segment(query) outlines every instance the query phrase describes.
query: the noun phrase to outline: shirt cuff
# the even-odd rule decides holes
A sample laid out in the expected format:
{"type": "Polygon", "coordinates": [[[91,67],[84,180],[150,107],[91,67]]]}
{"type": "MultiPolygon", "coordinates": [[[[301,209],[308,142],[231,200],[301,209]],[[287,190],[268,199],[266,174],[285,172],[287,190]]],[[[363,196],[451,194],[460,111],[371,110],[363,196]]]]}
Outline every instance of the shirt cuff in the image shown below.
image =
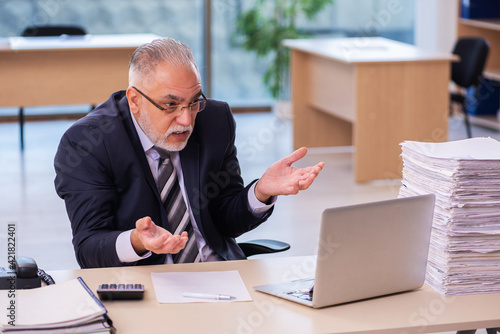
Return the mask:
{"type": "Polygon", "coordinates": [[[123,263],[129,263],[138,261],[146,258],[151,256],[152,252],[150,251],[141,256],[137,255],[137,254],[133,248],[131,241],[131,234],[133,230],[129,230],[123,232],[119,234],[116,240],[116,245],[115,243],[116,250],[119,260],[123,263]]]}
{"type": "Polygon", "coordinates": [[[274,204],[277,200],[277,196],[273,196],[270,200],[270,204],[263,203],[256,198],[255,193],[255,186],[257,182],[253,183],[248,192],[248,202],[250,211],[255,215],[259,215],[264,213],[274,206],[274,204]]]}

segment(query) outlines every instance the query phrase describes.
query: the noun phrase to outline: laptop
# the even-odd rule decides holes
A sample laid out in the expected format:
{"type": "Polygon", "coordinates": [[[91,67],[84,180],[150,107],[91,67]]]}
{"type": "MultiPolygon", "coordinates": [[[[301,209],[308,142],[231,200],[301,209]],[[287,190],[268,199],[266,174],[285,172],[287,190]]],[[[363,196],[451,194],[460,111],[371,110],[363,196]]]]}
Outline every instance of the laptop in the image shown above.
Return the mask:
{"type": "Polygon", "coordinates": [[[328,209],[323,212],[320,230],[320,240],[316,263],[315,277],[306,279],[255,286],[255,290],[306,305],[314,308],[318,308],[417,289],[424,285],[433,217],[435,198],[433,194],[416,196],[328,209]]]}

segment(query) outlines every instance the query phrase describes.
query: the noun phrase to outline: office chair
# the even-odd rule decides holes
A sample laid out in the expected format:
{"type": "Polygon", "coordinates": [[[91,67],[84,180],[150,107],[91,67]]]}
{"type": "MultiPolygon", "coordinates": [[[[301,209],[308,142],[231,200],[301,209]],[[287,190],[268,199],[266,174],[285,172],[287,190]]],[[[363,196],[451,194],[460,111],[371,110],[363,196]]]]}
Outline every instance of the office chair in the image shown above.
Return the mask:
{"type": "MultiPolygon", "coordinates": [[[[24,37],[46,37],[53,36],[70,35],[72,36],[85,35],[86,31],[82,28],[77,26],[61,26],[32,26],[25,28],[21,35],[24,37]]],[[[21,150],[25,149],[24,148],[24,108],[22,105],[19,110],[20,139],[21,150]]]]}
{"type": "Polygon", "coordinates": [[[275,253],[285,251],[290,249],[290,245],[287,243],[275,240],[267,239],[255,239],[257,240],[252,240],[245,242],[238,243],[239,246],[243,251],[246,257],[252,256],[253,255],[275,253]]]}
{"type": "MultiPolygon", "coordinates": [[[[489,44],[484,38],[466,37],[458,39],[452,53],[460,57],[460,62],[452,62],[451,73],[451,80],[458,86],[463,89],[473,89],[473,96],[476,97],[477,90],[480,82],[489,51],[489,44]]],[[[459,104],[463,113],[468,137],[472,137],[468,112],[466,107],[467,101],[465,93],[458,91],[450,93],[450,99],[451,104],[455,103],[459,104]]]]}
{"type": "Polygon", "coordinates": [[[22,34],[23,37],[57,36],[66,35],[75,36],[82,35],[86,35],[86,31],[82,28],[77,26],[69,26],[56,25],[52,26],[32,26],[25,28],[22,34]]]}

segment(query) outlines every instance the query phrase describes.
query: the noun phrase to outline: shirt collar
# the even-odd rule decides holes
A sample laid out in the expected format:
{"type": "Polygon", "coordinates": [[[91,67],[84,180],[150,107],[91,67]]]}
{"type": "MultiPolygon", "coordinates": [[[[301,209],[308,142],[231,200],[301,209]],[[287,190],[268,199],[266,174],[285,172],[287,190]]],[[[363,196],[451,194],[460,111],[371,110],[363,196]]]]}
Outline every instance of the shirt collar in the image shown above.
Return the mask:
{"type": "Polygon", "coordinates": [[[149,139],[140,127],[131,111],[130,110],[131,117],[133,121],[134,125],[139,137],[142,146],[144,151],[146,152],[150,150],[154,146],[153,142],[149,139]]]}

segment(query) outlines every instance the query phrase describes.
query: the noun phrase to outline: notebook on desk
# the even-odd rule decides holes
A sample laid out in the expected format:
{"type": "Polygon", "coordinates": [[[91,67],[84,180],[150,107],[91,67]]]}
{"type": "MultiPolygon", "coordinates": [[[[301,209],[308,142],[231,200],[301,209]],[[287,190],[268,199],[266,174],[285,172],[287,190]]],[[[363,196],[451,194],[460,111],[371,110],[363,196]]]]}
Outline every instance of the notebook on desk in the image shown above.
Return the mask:
{"type": "Polygon", "coordinates": [[[377,202],[327,209],[323,212],[320,230],[320,240],[316,263],[316,270],[314,278],[255,286],[256,290],[309,306],[318,308],[380,296],[416,289],[424,284],[434,208],[435,196],[430,194],[420,196],[401,198],[377,202]]]}

